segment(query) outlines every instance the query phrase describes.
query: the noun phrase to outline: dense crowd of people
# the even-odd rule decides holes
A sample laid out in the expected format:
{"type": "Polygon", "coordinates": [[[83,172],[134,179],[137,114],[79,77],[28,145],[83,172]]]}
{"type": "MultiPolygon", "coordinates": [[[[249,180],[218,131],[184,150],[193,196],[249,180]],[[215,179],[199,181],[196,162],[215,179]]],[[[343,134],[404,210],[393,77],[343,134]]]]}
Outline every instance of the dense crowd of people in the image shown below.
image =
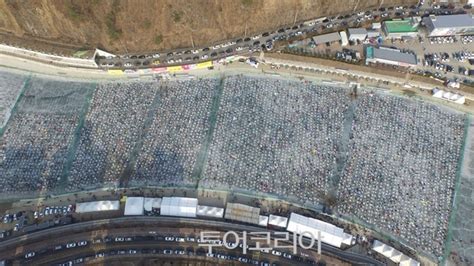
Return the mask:
{"type": "Polygon", "coordinates": [[[407,240],[417,246],[437,255],[441,255],[446,237],[457,166],[459,161],[464,129],[464,120],[462,115],[447,111],[435,105],[407,100],[403,98],[385,95],[369,94],[360,97],[353,122],[350,153],[339,188],[339,198],[342,203],[339,207],[339,212],[355,216],[371,224],[376,225],[395,235],[407,240]]]}
{"type": "Polygon", "coordinates": [[[336,189],[339,200],[338,212],[355,216],[437,255],[441,254],[446,236],[455,178],[464,130],[464,116],[435,105],[386,94],[362,91],[356,98],[348,88],[281,79],[249,77],[239,75],[218,79],[206,79],[179,81],[102,83],[95,87],[86,84],[35,79],[27,87],[0,141],[0,193],[18,193],[55,190],[63,177],[67,182],[67,190],[74,191],[112,185],[198,186],[214,189],[231,189],[272,194],[300,202],[313,204],[322,201],[322,195],[336,189]]]}

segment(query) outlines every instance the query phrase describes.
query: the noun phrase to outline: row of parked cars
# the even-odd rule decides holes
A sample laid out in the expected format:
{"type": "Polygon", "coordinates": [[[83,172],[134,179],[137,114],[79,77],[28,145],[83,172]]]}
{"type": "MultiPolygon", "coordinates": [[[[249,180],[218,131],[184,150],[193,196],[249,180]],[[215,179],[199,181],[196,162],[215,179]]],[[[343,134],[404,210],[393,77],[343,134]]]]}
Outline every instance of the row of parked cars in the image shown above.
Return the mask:
{"type": "Polygon", "coordinates": [[[13,223],[11,222],[19,220],[23,215],[23,212],[20,211],[20,212],[9,214],[11,213],[6,213],[1,217],[4,224],[13,223]]]}
{"type": "MultiPolygon", "coordinates": [[[[78,241],[72,241],[67,243],[63,245],[63,244],[56,245],[52,250],[54,252],[59,251],[65,249],[70,249],[78,247],[82,247],[87,246],[89,242],[86,240],[82,240],[78,241]]],[[[24,255],[25,259],[29,259],[33,258],[36,254],[37,253],[33,251],[29,251],[31,252],[28,252],[24,255]]]]}
{"type": "Polygon", "coordinates": [[[34,218],[37,219],[47,216],[52,215],[66,215],[71,213],[74,212],[74,207],[71,203],[70,205],[58,206],[47,206],[43,209],[42,207],[34,212],[34,218]]]}
{"type": "Polygon", "coordinates": [[[453,59],[460,62],[465,62],[465,61],[470,59],[474,59],[474,51],[462,51],[458,52],[453,52],[452,55],[453,59]]]}
{"type": "Polygon", "coordinates": [[[85,262],[106,257],[113,256],[127,256],[141,254],[171,255],[176,256],[206,256],[210,258],[214,258],[222,260],[234,260],[246,264],[264,266],[277,266],[276,262],[272,264],[266,261],[260,261],[245,257],[240,257],[226,254],[222,253],[216,254],[211,254],[205,253],[202,249],[195,252],[193,248],[189,248],[185,249],[183,247],[179,247],[175,249],[124,249],[105,251],[98,252],[93,255],[78,258],[61,263],[57,264],[57,266],[71,266],[76,264],[80,264],[85,262]]]}
{"type": "Polygon", "coordinates": [[[433,37],[429,38],[430,44],[447,44],[456,43],[457,41],[457,39],[453,36],[443,36],[441,37],[433,37]]]}
{"type": "Polygon", "coordinates": [[[474,35],[467,35],[462,37],[461,38],[461,42],[464,44],[472,43],[474,40],[474,35]]]}

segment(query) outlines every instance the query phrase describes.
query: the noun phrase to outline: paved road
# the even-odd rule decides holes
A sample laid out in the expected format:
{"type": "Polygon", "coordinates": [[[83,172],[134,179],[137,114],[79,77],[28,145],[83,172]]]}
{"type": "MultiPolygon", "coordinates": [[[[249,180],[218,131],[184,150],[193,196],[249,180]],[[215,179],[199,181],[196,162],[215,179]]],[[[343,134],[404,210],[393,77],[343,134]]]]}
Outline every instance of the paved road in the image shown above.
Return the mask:
{"type": "Polygon", "coordinates": [[[214,60],[234,55],[243,55],[259,51],[266,48],[269,43],[272,47],[274,41],[296,39],[305,36],[310,36],[318,34],[331,32],[352,27],[359,27],[365,23],[398,18],[402,18],[432,14],[453,14],[467,11],[461,8],[451,9],[446,7],[442,7],[438,9],[413,6],[406,6],[402,8],[395,8],[391,7],[375,9],[363,12],[337,15],[314,23],[304,23],[283,27],[275,31],[269,31],[253,36],[246,36],[223,42],[213,46],[196,49],[184,49],[160,53],[153,53],[128,55],[112,58],[102,58],[98,60],[99,67],[109,69],[132,69],[153,67],[162,67],[174,65],[191,64],[209,60],[214,60]]]}
{"type": "MultiPolygon", "coordinates": [[[[122,218],[92,221],[58,227],[45,230],[6,240],[0,243],[0,248],[2,256],[16,254],[13,256],[24,256],[25,253],[32,250],[25,250],[24,246],[34,242],[43,241],[44,246],[48,246],[48,241],[54,241],[56,237],[72,234],[84,233],[84,237],[92,238],[90,232],[97,229],[106,230],[110,228],[131,228],[155,226],[157,228],[165,226],[182,228],[189,227],[202,229],[204,228],[215,229],[217,228],[222,231],[229,230],[237,231],[258,232],[267,231],[274,235],[275,230],[266,230],[260,227],[225,222],[185,218],[167,217],[151,217],[141,216],[139,217],[122,217],[122,218]]],[[[355,264],[374,265],[384,265],[376,260],[367,256],[341,250],[323,243],[322,248],[322,253],[332,256],[337,257],[355,264]]]]}

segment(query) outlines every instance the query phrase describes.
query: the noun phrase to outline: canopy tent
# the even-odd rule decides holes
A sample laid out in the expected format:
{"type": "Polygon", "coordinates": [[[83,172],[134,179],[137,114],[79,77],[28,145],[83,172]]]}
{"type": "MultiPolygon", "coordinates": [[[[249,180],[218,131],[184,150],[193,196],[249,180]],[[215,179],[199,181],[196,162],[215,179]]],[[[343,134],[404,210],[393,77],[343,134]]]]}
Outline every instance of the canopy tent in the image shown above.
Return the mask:
{"type": "Polygon", "coordinates": [[[197,208],[197,216],[211,217],[214,218],[223,218],[224,214],[224,208],[213,207],[209,206],[198,205],[197,208]]]}
{"type": "Polygon", "coordinates": [[[125,205],[124,215],[126,216],[129,215],[143,215],[144,213],[144,197],[127,197],[125,205]]]}
{"type": "Polygon", "coordinates": [[[308,217],[303,216],[295,213],[291,213],[289,221],[287,228],[287,231],[302,235],[310,233],[316,240],[320,231],[320,241],[333,246],[340,248],[343,242],[344,238],[347,238],[347,234],[343,233],[343,229],[329,223],[324,222],[319,220],[308,217]]]}
{"type": "Polygon", "coordinates": [[[386,257],[395,263],[399,263],[399,265],[408,266],[419,266],[420,264],[419,262],[405,255],[401,252],[392,247],[385,244],[377,240],[375,240],[371,249],[382,255],[386,257]]]}
{"type": "Polygon", "coordinates": [[[286,228],[288,222],[288,218],[286,217],[279,216],[275,215],[270,215],[268,224],[275,226],[280,227],[286,228]]]}
{"type": "Polygon", "coordinates": [[[145,198],[144,201],[144,210],[148,212],[150,212],[154,209],[160,209],[161,207],[161,203],[162,199],[160,198],[145,198]]]}
{"type": "Polygon", "coordinates": [[[99,211],[109,211],[118,210],[120,209],[120,205],[119,201],[94,201],[90,202],[78,203],[77,202],[75,212],[78,213],[96,212],[99,211]]]}
{"type": "Polygon", "coordinates": [[[169,216],[190,217],[196,217],[197,207],[198,202],[197,198],[173,197],[163,197],[161,204],[161,209],[159,214],[169,216]]]}

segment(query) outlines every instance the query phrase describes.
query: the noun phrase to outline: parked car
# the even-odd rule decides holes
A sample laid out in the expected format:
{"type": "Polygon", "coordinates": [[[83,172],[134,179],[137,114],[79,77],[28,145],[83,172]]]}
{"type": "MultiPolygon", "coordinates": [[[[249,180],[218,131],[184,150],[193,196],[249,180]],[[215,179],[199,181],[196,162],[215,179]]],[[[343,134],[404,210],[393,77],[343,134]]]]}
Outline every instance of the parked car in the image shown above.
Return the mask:
{"type": "Polygon", "coordinates": [[[28,259],[34,257],[36,255],[35,252],[30,252],[26,254],[25,253],[25,258],[28,259]]]}

